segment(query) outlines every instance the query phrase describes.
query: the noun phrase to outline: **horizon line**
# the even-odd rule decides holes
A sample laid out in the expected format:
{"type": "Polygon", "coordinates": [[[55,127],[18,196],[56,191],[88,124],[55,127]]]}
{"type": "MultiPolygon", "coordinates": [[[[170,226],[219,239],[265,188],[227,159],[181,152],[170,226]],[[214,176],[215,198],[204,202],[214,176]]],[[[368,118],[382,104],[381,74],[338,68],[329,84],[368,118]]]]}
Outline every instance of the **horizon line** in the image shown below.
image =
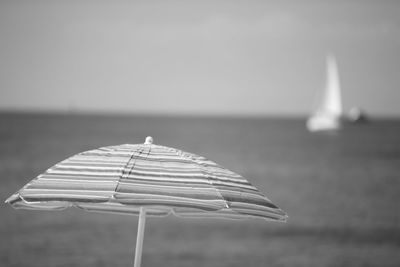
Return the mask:
{"type": "MultiPolygon", "coordinates": [[[[221,112],[183,112],[171,111],[167,112],[159,111],[138,111],[116,110],[73,110],[51,109],[8,109],[0,108],[0,115],[6,114],[25,115],[23,114],[40,115],[82,116],[123,117],[177,117],[200,118],[239,118],[260,119],[265,118],[298,119],[306,119],[312,114],[300,112],[296,114],[288,112],[253,113],[221,112]]],[[[366,114],[373,119],[400,119],[400,115],[392,114],[366,114]]]]}

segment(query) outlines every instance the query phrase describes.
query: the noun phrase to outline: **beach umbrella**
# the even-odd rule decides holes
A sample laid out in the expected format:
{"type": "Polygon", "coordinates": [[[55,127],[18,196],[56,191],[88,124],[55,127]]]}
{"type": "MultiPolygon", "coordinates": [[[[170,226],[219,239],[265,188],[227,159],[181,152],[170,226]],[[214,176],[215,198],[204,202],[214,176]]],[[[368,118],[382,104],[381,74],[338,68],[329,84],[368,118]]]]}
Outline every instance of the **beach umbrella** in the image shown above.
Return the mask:
{"type": "Polygon", "coordinates": [[[90,211],[109,212],[139,215],[134,267],[139,267],[141,262],[144,229],[146,216],[165,216],[171,214],[181,217],[220,217],[237,219],[253,217],[276,221],[286,221],[287,215],[241,176],[203,157],[173,148],[153,144],[153,138],[147,137],[144,144],[126,144],[115,146],[103,147],[77,154],[55,165],[28,183],[5,201],[16,208],[47,210],[60,210],[69,207],[75,207],[90,211]]]}

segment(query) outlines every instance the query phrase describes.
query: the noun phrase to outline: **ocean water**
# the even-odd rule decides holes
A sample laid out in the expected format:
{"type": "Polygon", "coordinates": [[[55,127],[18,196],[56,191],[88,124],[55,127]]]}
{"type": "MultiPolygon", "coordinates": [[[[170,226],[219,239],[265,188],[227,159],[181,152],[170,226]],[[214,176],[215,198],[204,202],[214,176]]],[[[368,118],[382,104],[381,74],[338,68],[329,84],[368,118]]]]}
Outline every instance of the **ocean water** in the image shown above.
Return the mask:
{"type": "MultiPolygon", "coordinates": [[[[311,134],[306,131],[304,120],[275,118],[211,118],[189,117],[57,115],[2,113],[0,119],[0,199],[5,199],[47,168],[76,153],[102,146],[129,143],[143,143],[146,136],[153,136],[155,143],[178,148],[207,157],[242,175],[290,215],[287,223],[266,222],[262,220],[182,219],[171,216],[163,218],[148,218],[146,224],[142,266],[378,266],[400,266],[400,120],[377,120],[365,125],[346,125],[338,134],[311,134]]],[[[75,209],[54,212],[15,210],[5,204],[0,204],[0,266],[132,266],[138,217],[87,212],[75,209]]]]}

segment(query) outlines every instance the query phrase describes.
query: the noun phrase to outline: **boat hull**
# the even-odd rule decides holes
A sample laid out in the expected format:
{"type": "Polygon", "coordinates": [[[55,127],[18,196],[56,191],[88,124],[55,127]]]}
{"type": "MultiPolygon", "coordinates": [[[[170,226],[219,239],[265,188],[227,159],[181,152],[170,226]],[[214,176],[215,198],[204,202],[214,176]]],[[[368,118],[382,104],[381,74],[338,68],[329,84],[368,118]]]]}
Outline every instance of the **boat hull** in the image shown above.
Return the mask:
{"type": "Polygon", "coordinates": [[[340,129],[342,125],[340,117],[332,116],[313,116],[308,119],[306,125],[308,130],[312,132],[323,131],[333,131],[338,130],[340,129]]]}

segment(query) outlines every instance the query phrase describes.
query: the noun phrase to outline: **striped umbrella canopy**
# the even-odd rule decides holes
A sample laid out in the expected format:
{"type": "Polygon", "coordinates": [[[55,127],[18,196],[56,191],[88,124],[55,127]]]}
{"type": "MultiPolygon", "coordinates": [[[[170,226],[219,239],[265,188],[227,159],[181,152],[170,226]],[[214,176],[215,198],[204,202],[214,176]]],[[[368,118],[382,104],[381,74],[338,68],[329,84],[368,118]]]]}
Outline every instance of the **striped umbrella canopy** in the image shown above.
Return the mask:
{"type": "Polygon", "coordinates": [[[220,217],[238,219],[242,218],[255,217],[276,221],[286,221],[287,214],[275,205],[243,177],[203,157],[173,148],[153,144],[153,138],[147,137],[144,144],[127,144],[99,148],[77,154],[55,165],[28,183],[5,201],[15,208],[47,210],[57,210],[73,207],[81,208],[89,211],[108,212],[139,215],[139,222],[134,266],[140,266],[145,221],[146,215],[155,216],[165,216],[171,214],[181,217],[220,217]]]}

